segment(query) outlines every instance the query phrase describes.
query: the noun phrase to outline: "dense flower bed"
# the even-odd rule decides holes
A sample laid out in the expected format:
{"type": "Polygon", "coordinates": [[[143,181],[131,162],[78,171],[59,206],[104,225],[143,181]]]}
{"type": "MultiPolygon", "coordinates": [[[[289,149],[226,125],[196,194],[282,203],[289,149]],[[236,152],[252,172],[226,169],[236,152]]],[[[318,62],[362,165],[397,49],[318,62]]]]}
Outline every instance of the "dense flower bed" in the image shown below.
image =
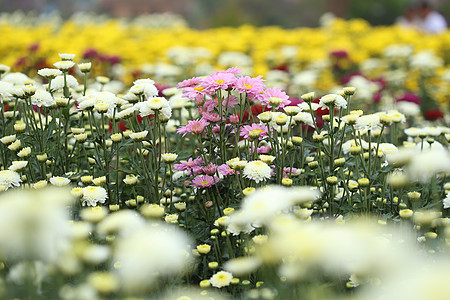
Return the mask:
{"type": "Polygon", "coordinates": [[[450,187],[450,131],[448,123],[449,67],[445,52],[450,35],[426,36],[396,28],[372,28],[362,21],[335,21],[320,29],[240,28],[197,32],[187,28],[151,29],[108,21],[100,24],[77,25],[69,22],[57,29],[45,24],[34,31],[2,26],[5,40],[0,47],[10,51],[2,57],[13,66],[0,65],[0,161],[2,168],[0,172],[0,298],[41,299],[294,299],[302,298],[425,299],[450,297],[448,267],[450,187]],[[27,56],[16,65],[17,54],[27,56]]]}

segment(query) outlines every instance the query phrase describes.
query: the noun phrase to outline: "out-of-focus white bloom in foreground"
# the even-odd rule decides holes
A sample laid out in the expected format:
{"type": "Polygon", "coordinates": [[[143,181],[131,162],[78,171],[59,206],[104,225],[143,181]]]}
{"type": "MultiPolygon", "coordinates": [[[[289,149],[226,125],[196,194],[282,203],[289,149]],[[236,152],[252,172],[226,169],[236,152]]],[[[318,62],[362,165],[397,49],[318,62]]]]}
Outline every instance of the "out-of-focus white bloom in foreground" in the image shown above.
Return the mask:
{"type": "Polygon", "coordinates": [[[256,252],[263,261],[270,263],[281,262],[279,272],[289,280],[297,280],[313,269],[321,269],[330,274],[360,274],[378,276],[386,274],[407,263],[414,253],[413,247],[414,239],[405,234],[401,236],[402,242],[398,241],[398,232],[389,226],[379,226],[376,221],[365,220],[353,221],[338,225],[334,222],[313,221],[308,223],[288,215],[280,215],[274,218],[269,227],[271,233],[268,242],[258,247],[256,252]]]}
{"type": "Polygon", "coordinates": [[[450,260],[442,258],[437,261],[431,260],[425,260],[417,260],[413,262],[409,262],[400,268],[391,273],[388,277],[382,279],[382,288],[379,286],[371,286],[361,294],[359,299],[364,299],[373,300],[378,299],[389,300],[406,299],[410,300],[433,299],[450,299],[450,286],[448,283],[450,280],[450,260]]]}
{"type": "Polygon", "coordinates": [[[270,221],[273,217],[282,211],[296,204],[315,201],[319,198],[321,193],[317,190],[314,190],[309,187],[295,187],[287,188],[279,186],[270,186],[260,189],[246,197],[240,210],[238,211],[230,217],[230,224],[234,223],[242,225],[249,223],[261,223],[263,224],[270,221]]]}
{"type": "Polygon", "coordinates": [[[72,233],[69,226],[69,216],[66,206],[73,201],[69,190],[57,188],[50,188],[37,191],[35,190],[26,190],[14,191],[3,194],[0,198],[0,225],[2,229],[0,232],[0,257],[4,260],[10,261],[25,260],[40,260],[48,262],[52,262],[56,261],[61,253],[68,247],[72,233]]]}
{"type": "Polygon", "coordinates": [[[126,293],[130,292],[134,294],[148,290],[159,275],[162,276],[176,274],[182,271],[186,265],[190,263],[190,256],[187,251],[187,245],[190,244],[190,240],[185,233],[175,227],[159,223],[147,224],[138,228],[129,235],[119,237],[115,246],[114,258],[114,262],[119,262],[120,266],[115,270],[122,284],[122,288],[126,293]]]}
{"type": "Polygon", "coordinates": [[[446,150],[432,150],[420,152],[413,156],[410,162],[405,169],[410,179],[414,181],[419,181],[423,183],[429,182],[434,175],[438,173],[446,173],[450,172],[450,153],[446,150]]]}

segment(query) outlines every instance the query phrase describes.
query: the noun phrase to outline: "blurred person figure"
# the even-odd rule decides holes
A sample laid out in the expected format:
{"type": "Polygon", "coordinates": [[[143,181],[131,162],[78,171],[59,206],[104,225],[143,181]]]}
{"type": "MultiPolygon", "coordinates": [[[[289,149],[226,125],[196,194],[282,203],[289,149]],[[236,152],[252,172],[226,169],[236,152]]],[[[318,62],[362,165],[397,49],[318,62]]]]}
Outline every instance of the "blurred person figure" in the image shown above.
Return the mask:
{"type": "Polygon", "coordinates": [[[418,13],[421,19],[420,29],[426,32],[431,33],[441,33],[447,29],[447,24],[445,18],[441,14],[434,10],[428,1],[420,1],[418,7],[418,13]]]}
{"type": "Polygon", "coordinates": [[[397,18],[396,23],[396,24],[404,27],[413,28],[417,29],[420,28],[421,22],[420,18],[418,14],[418,11],[416,6],[410,5],[405,10],[403,15],[397,18]]]}

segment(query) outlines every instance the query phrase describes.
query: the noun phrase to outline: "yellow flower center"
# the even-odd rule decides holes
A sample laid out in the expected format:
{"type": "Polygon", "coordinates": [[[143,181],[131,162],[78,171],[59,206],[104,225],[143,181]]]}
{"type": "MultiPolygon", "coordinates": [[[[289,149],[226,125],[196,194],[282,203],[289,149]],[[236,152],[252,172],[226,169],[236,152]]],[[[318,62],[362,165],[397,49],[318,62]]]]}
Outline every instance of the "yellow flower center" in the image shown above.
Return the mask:
{"type": "Polygon", "coordinates": [[[223,84],[224,82],[224,80],[216,80],[215,82],[218,84],[223,84]]]}
{"type": "Polygon", "coordinates": [[[205,89],[205,87],[195,87],[194,90],[199,91],[201,91],[205,89]]]}
{"type": "Polygon", "coordinates": [[[243,87],[245,87],[249,89],[253,88],[252,87],[251,85],[247,84],[243,84],[243,87]]]}
{"type": "Polygon", "coordinates": [[[208,181],[202,181],[201,184],[202,186],[206,186],[207,185],[211,182],[207,180],[208,181]]]}

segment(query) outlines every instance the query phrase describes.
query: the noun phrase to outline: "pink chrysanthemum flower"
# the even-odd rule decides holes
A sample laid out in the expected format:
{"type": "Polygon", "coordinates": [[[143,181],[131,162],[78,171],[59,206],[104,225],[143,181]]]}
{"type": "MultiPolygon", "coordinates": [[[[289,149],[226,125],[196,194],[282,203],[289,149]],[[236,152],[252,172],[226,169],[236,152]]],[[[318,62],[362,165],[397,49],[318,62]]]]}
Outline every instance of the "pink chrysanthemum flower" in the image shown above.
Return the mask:
{"type": "Polygon", "coordinates": [[[227,70],[217,71],[212,74],[214,74],[227,73],[236,75],[242,73],[242,70],[240,68],[236,67],[233,67],[229,68],[227,70]]]}
{"type": "Polygon", "coordinates": [[[182,96],[187,98],[190,99],[197,99],[202,99],[205,95],[209,95],[209,94],[205,87],[200,85],[196,85],[198,86],[192,86],[184,88],[182,96]]]}
{"type": "Polygon", "coordinates": [[[254,123],[250,125],[246,125],[241,128],[240,135],[247,139],[249,138],[250,131],[255,130],[261,131],[260,132],[259,139],[262,140],[268,133],[268,129],[266,125],[256,124],[258,123],[254,123]]]}
{"type": "Polygon", "coordinates": [[[241,93],[246,92],[247,94],[254,95],[261,94],[259,93],[263,92],[266,87],[264,83],[263,82],[262,76],[257,76],[259,77],[253,78],[248,76],[238,77],[233,87],[239,91],[239,93],[241,93]]]}
{"type": "MultiPolygon", "coordinates": [[[[216,125],[212,128],[212,132],[215,134],[221,133],[220,132],[221,128],[220,127],[218,124],[216,125]]],[[[228,124],[225,124],[225,127],[224,129],[226,132],[227,128],[228,127],[232,125],[228,124]]]]}
{"type": "Polygon", "coordinates": [[[200,120],[190,120],[186,126],[181,127],[177,129],[177,133],[182,134],[183,134],[184,137],[187,133],[201,134],[206,126],[210,124],[210,123],[203,119],[198,119],[200,120]]]}
{"type": "Polygon", "coordinates": [[[217,122],[221,120],[219,114],[210,112],[205,112],[201,113],[202,117],[202,119],[204,119],[211,122],[217,122]]]}
{"type": "Polygon", "coordinates": [[[284,107],[290,104],[291,102],[288,97],[286,93],[277,88],[269,88],[264,91],[264,92],[262,96],[263,97],[262,101],[264,105],[265,105],[269,108],[272,108],[272,106],[275,106],[276,110],[284,107]]]}
{"type": "Polygon", "coordinates": [[[230,115],[229,119],[230,123],[235,124],[240,122],[240,119],[239,115],[235,114],[231,114],[233,115],[230,115]]]}
{"type": "Polygon", "coordinates": [[[219,177],[215,176],[203,175],[198,175],[200,176],[196,176],[192,181],[192,186],[199,188],[205,188],[210,187],[217,183],[220,180],[219,177]]]}
{"type": "Polygon", "coordinates": [[[223,73],[215,73],[205,78],[204,79],[201,85],[206,87],[206,90],[211,93],[215,93],[216,91],[220,89],[225,90],[233,86],[233,85],[236,80],[236,79],[235,75],[230,73],[225,72],[223,73]]]}
{"type": "Polygon", "coordinates": [[[197,86],[201,81],[202,79],[198,77],[192,77],[194,78],[187,79],[183,81],[178,83],[177,86],[178,89],[182,88],[191,87],[197,86]]]}
{"type": "Polygon", "coordinates": [[[215,173],[217,169],[217,165],[211,163],[207,165],[202,168],[203,173],[208,174],[206,175],[211,175],[215,174],[215,173]]]}
{"type": "Polygon", "coordinates": [[[174,169],[178,171],[182,171],[189,170],[193,169],[194,167],[198,167],[202,165],[204,162],[202,157],[198,157],[194,159],[193,158],[189,158],[188,161],[180,161],[180,163],[178,164],[174,164],[174,169]]]}
{"type": "MultiPolygon", "coordinates": [[[[230,95],[228,99],[226,97],[222,100],[222,104],[225,108],[226,106],[229,108],[234,108],[235,105],[239,103],[239,101],[236,96],[230,95]]],[[[211,111],[219,105],[218,103],[218,99],[216,98],[212,99],[209,99],[205,101],[203,107],[204,107],[206,111],[211,111]]]]}
{"type": "Polygon", "coordinates": [[[288,175],[291,174],[295,175],[299,175],[300,171],[300,170],[294,167],[291,170],[291,167],[284,167],[283,170],[283,178],[288,178],[288,175]]]}
{"type": "Polygon", "coordinates": [[[231,168],[231,167],[226,164],[221,164],[217,169],[221,175],[222,174],[224,176],[230,175],[234,175],[235,174],[235,170],[231,168]]]}
{"type": "Polygon", "coordinates": [[[262,146],[257,148],[257,153],[260,154],[266,154],[270,152],[271,148],[271,146],[262,146]]]}

